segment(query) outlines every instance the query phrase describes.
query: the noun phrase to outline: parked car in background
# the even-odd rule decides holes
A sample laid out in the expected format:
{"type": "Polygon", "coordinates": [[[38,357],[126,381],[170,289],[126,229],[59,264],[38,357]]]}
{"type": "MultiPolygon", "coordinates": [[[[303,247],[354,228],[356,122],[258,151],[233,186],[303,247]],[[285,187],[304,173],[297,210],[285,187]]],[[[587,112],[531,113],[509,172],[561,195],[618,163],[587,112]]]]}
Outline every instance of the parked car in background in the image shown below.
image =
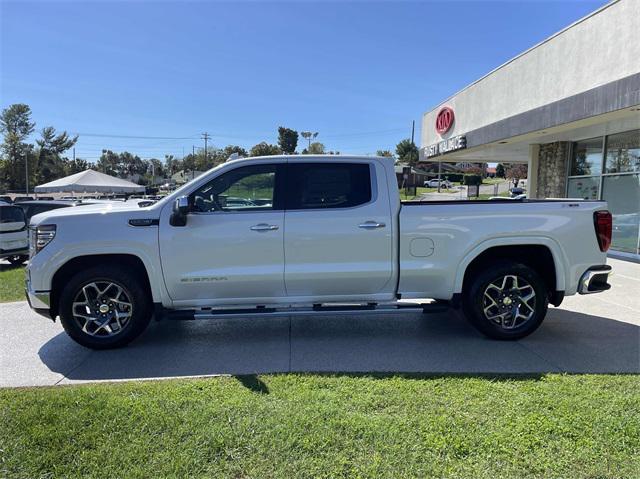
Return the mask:
{"type": "Polygon", "coordinates": [[[0,201],[5,203],[9,204],[13,203],[13,201],[10,196],[2,195],[4,196],[0,196],[0,201]]]}
{"type": "Polygon", "coordinates": [[[196,319],[273,316],[298,312],[311,315],[343,311],[380,312],[429,311],[422,297],[459,307],[476,328],[493,339],[519,339],[533,332],[544,320],[549,303],[558,306],[566,295],[597,293],[609,289],[606,253],[611,241],[611,217],[605,201],[541,200],[490,202],[477,201],[429,202],[400,200],[392,158],[289,155],[243,159],[221,164],[150,207],[100,205],[46,212],[33,217],[30,227],[32,253],[28,266],[27,296],[32,309],[52,319],[59,317],[66,332],[78,343],[97,350],[125,345],[145,330],[152,316],[196,319]],[[273,197],[272,204],[250,205],[257,198],[273,197]],[[223,201],[230,198],[242,200],[240,207],[223,201]]]}
{"type": "Polygon", "coordinates": [[[427,187],[434,188],[438,188],[438,184],[442,188],[449,189],[453,187],[453,184],[449,181],[445,179],[441,180],[436,179],[432,179],[424,182],[424,186],[427,187]]]}
{"type": "Polygon", "coordinates": [[[22,208],[10,204],[0,203],[0,259],[6,259],[13,265],[23,264],[28,258],[28,240],[27,221],[22,208]]]}
{"type": "Polygon", "coordinates": [[[18,203],[24,201],[29,201],[34,200],[34,197],[28,196],[16,196],[13,201],[13,203],[18,203]]]}

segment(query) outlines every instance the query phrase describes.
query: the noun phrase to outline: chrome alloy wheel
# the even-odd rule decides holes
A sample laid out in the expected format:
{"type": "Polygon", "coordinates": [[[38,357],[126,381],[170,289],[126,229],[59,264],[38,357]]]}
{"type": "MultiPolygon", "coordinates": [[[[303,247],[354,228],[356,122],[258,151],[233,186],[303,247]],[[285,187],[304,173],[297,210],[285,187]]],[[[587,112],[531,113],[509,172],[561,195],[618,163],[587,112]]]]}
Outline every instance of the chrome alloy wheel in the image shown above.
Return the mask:
{"type": "Polygon", "coordinates": [[[533,286],[521,277],[514,275],[505,275],[491,282],[485,289],[483,296],[483,311],[486,318],[500,326],[501,328],[509,330],[521,326],[530,320],[535,315],[536,295],[533,286]]]}
{"type": "Polygon", "coordinates": [[[123,287],[113,282],[107,281],[96,281],[84,285],[74,299],[72,306],[72,312],[74,319],[83,332],[91,336],[106,337],[114,336],[120,333],[131,319],[133,308],[129,295],[123,287]]]}

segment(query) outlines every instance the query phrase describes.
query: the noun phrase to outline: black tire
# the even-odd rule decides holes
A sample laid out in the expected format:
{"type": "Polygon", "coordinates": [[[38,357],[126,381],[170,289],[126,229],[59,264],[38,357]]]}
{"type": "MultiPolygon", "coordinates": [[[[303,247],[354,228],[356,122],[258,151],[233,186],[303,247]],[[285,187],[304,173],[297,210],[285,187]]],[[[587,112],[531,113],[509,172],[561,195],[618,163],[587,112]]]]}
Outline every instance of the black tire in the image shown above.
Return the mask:
{"type": "Polygon", "coordinates": [[[527,336],[535,331],[542,323],[547,313],[549,293],[547,285],[535,270],[523,264],[505,261],[501,261],[481,269],[475,271],[465,284],[462,297],[462,305],[464,314],[474,327],[487,336],[493,339],[506,340],[516,340],[527,336]],[[529,288],[518,290],[514,287],[513,276],[517,281],[516,285],[522,286],[528,284],[529,288]],[[528,298],[532,292],[536,294],[533,298],[523,302],[523,298],[528,298]],[[525,320],[521,315],[531,316],[525,320]],[[502,286],[505,292],[499,292],[502,286]]]}
{"type": "Polygon", "coordinates": [[[146,288],[143,279],[122,267],[113,265],[103,265],[78,272],[69,280],[60,295],[59,310],[62,325],[69,336],[83,346],[93,349],[110,349],[124,346],[140,335],[147,327],[152,315],[152,301],[146,288]],[[83,331],[82,318],[76,315],[83,312],[84,306],[76,306],[75,315],[73,303],[78,299],[93,304],[85,295],[83,291],[98,292],[92,285],[96,284],[102,288],[107,284],[113,284],[112,288],[103,295],[96,294],[95,304],[96,310],[92,312],[90,316],[97,316],[98,322],[92,321],[88,322],[86,328],[88,332],[83,331]],[[125,303],[131,306],[112,306],[123,310],[120,314],[126,315],[128,310],[130,314],[125,319],[106,311],[107,318],[103,320],[98,312],[98,303],[112,301],[119,303],[123,298],[129,300],[125,303]],[[118,287],[122,288],[123,295],[111,300],[105,298],[115,295],[118,287]],[[101,321],[109,327],[109,332],[102,328],[101,321]],[[117,328],[116,333],[112,331],[117,328]],[[87,290],[82,289],[87,286],[87,290]]]}
{"type": "Polygon", "coordinates": [[[28,255],[18,255],[14,256],[11,256],[7,258],[7,259],[11,265],[16,266],[22,265],[22,264],[28,260],[28,255]]]}

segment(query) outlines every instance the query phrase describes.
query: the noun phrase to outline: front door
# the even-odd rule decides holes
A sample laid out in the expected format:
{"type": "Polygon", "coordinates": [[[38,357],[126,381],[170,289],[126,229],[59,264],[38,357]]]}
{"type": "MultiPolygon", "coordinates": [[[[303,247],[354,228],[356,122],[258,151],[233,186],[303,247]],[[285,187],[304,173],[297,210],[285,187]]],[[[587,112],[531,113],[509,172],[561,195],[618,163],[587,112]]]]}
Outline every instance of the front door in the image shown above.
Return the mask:
{"type": "Polygon", "coordinates": [[[276,193],[276,182],[284,165],[266,164],[242,166],[222,174],[200,188],[189,196],[191,211],[188,215],[186,226],[171,226],[164,220],[161,225],[160,244],[163,271],[167,289],[171,298],[178,304],[231,304],[285,296],[283,239],[284,229],[284,213],[276,193]]]}

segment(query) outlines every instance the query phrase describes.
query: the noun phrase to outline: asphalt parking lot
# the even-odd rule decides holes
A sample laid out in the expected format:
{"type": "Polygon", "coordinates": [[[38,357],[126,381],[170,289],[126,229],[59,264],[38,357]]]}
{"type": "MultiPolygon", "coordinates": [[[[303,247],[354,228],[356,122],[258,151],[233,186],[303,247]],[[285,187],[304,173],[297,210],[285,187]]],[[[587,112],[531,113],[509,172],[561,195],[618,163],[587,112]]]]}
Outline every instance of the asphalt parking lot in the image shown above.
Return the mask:
{"type": "Polygon", "coordinates": [[[582,373],[640,373],[640,264],[609,259],[616,273],[610,278],[613,288],[605,293],[567,298],[560,308],[550,308],[546,321],[536,333],[519,342],[502,342],[486,339],[469,326],[459,314],[453,311],[435,314],[303,316],[294,316],[275,319],[244,319],[153,323],[141,337],[126,348],[109,351],[92,351],[79,346],[66,336],[58,322],[54,323],[33,313],[24,302],[0,304],[0,387],[37,386],[83,382],[146,379],[208,375],[292,372],[395,372],[438,374],[531,374],[553,372],[582,373]]]}

